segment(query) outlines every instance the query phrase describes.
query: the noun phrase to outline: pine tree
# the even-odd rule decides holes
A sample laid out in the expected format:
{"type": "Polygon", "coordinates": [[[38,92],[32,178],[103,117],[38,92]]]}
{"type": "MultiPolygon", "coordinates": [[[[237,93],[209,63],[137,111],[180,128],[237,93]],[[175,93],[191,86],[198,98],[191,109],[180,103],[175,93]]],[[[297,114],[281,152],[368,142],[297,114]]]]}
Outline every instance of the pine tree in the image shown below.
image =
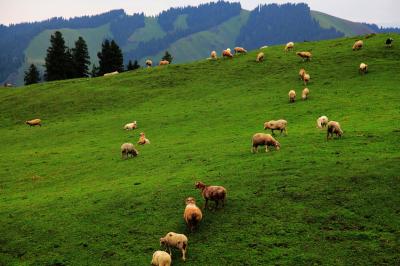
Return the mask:
{"type": "Polygon", "coordinates": [[[65,63],[64,68],[66,79],[70,79],[78,77],[77,76],[77,74],[74,62],[73,54],[71,49],[67,48],[65,54],[65,63]]]}
{"type": "Polygon", "coordinates": [[[100,74],[98,74],[99,72],[99,68],[94,64],[93,63],[92,68],[90,75],[92,78],[96,77],[100,74]]]}
{"type": "Polygon", "coordinates": [[[68,49],[66,46],[61,32],[57,31],[51,36],[50,41],[51,45],[47,50],[47,54],[45,60],[45,80],[49,81],[66,79],[67,77],[66,65],[68,64],[68,55],[67,53],[68,49]]]}
{"type": "Polygon", "coordinates": [[[133,70],[139,69],[140,67],[140,65],[139,65],[137,60],[135,60],[133,66],[133,70]]]}
{"type": "Polygon", "coordinates": [[[113,39],[111,42],[109,40],[105,40],[102,44],[102,50],[97,55],[99,59],[99,75],[103,75],[106,73],[115,72],[113,71],[124,72],[123,57],[122,52],[118,45],[117,45],[113,39]]]}
{"type": "Polygon", "coordinates": [[[162,60],[166,60],[167,61],[171,64],[173,59],[172,55],[171,55],[167,50],[162,58],[162,60]]]}
{"type": "Polygon", "coordinates": [[[41,78],[40,79],[40,74],[37,68],[34,64],[31,64],[28,70],[26,71],[25,72],[24,81],[25,85],[27,85],[34,84],[39,82],[41,78]]]}
{"type": "Polygon", "coordinates": [[[126,68],[128,72],[129,71],[134,70],[133,67],[132,61],[130,59],[126,68]]]}
{"type": "Polygon", "coordinates": [[[75,76],[78,77],[87,77],[89,76],[89,72],[90,58],[86,42],[85,41],[82,37],[79,37],[77,41],[75,42],[75,46],[72,50],[72,56],[76,74],[75,76]]]}

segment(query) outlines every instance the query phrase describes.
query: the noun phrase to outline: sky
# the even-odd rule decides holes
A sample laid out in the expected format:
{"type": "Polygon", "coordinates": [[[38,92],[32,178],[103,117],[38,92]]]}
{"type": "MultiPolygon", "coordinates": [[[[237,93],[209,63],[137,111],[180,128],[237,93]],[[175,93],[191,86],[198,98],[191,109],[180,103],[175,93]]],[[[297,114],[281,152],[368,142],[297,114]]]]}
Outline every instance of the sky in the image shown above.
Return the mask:
{"type": "MultiPolygon", "coordinates": [[[[38,21],[54,17],[63,17],[67,18],[71,17],[87,15],[93,15],[109,11],[115,9],[123,9],[129,14],[144,12],[147,15],[155,15],[162,11],[171,7],[190,5],[197,5],[202,3],[211,2],[211,0],[78,0],[0,0],[0,24],[8,25],[14,23],[38,21]]],[[[400,10],[400,0],[287,0],[283,1],[277,0],[273,1],[263,0],[240,0],[243,8],[250,10],[254,8],[259,4],[277,3],[280,4],[290,2],[294,3],[303,2],[307,3],[312,9],[345,19],[357,22],[362,22],[375,23],[381,26],[396,26],[400,27],[400,16],[397,15],[400,10]]],[[[231,2],[238,2],[238,0],[228,0],[231,2]]]]}

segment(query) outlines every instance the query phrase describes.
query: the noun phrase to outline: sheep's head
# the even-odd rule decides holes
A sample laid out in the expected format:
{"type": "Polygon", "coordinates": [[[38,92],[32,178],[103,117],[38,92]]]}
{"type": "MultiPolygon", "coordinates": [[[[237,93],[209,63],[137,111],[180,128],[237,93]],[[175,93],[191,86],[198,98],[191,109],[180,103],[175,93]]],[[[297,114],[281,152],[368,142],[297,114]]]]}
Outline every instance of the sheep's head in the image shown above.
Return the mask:
{"type": "Polygon", "coordinates": [[[194,198],[192,197],[188,197],[188,199],[187,197],[185,201],[186,205],[191,204],[195,204],[196,202],[194,198]]]}
{"type": "Polygon", "coordinates": [[[200,189],[204,189],[206,187],[204,183],[200,181],[196,181],[198,182],[195,182],[195,188],[200,189]]]}
{"type": "Polygon", "coordinates": [[[166,239],[164,238],[160,238],[160,246],[165,246],[166,244],[166,239]]]}
{"type": "Polygon", "coordinates": [[[269,122],[265,122],[264,125],[264,130],[270,129],[270,123],[269,122]]]}

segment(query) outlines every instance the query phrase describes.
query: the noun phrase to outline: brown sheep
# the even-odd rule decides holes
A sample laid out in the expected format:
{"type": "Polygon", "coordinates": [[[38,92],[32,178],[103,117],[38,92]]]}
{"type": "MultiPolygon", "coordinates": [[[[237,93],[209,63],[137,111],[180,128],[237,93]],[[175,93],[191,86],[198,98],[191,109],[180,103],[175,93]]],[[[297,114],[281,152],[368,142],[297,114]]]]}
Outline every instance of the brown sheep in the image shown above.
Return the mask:
{"type": "Polygon", "coordinates": [[[184,219],[187,225],[193,233],[195,227],[199,224],[202,219],[202,214],[201,209],[197,207],[195,199],[192,197],[188,197],[185,202],[186,203],[186,207],[184,211],[184,219]]]}
{"type": "Polygon", "coordinates": [[[204,210],[208,207],[208,200],[211,200],[215,202],[215,209],[219,208],[218,207],[219,201],[223,202],[222,203],[222,207],[224,207],[226,198],[227,192],[225,188],[221,186],[208,186],[201,182],[196,182],[195,185],[196,188],[201,190],[202,191],[202,195],[205,200],[204,210]]]}
{"type": "Polygon", "coordinates": [[[327,139],[328,141],[330,137],[332,138],[334,133],[336,136],[340,138],[343,134],[343,132],[341,128],[339,123],[335,121],[329,121],[327,125],[327,139]]]}
{"type": "Polygon", "coordinates": [[[25,124],[29,125],[30,127],[33,126],[40,126],[41,128],[41,119],[32,119],[34,120],[25,121],[25,124]]]}
{"type": "Polygon", "coordinates": [[[290,90],[288,94],[289,98],[289,102],[292,103],[296,102],[295,101],[296,96],[296,92],[294,90],[290,90]]]}
{"type": "Polygon", "coordinates": [[[363,46],[363,41],[361,40],[359,40],[355,42],[352,48],[353,51],[360,50],[363,46]]]}
{"type": "Polygon", "coordinates": [[[359,67],[359,73],[362,74],[366,74],[368,71],[368,65],[364,63],[361,63],[359,67]]]}
{"type": "Polygon", "coordinates": [[[268,121],[264,123],[264,130],[270,129],[272,133],[273,136],[274,134],[274,130],[280,130],[281,133],[281,135],[284,130],[286,136],[287,134],[287,121],[282,119],[278,120],[274,120],[268,121]]]}
{"type": "Polygon", "coordinates": [[[247,50],[242,47],[235,47],[234,50],[235,54],[239,54],[243,53],[246,54],[247,52],[247,50]]]}
{"type": "Polygon", "coordinates": [[[170,62],[166,60],[162,60],[159,62],[159,66],[169,65],[170,63],[170,62]]]}
{"type": "Polygon", "coordinates": [[[301,68],[299,72],[299,77],[302,81],[303,80],[303,76],[306,74],[306,70],[302,68],[301,68]]]}
{"type": "Polygon", "coordinates": [[[254,153],[258,151],[258,146],[264,146],[265,144],[265,151],[268,152],[268,146],[274,146],[276,150],[279,150],[280,148],[280,143],[276,140],[269,134],[260,133],[256,133],[252,138],[252,152],[254,153]]]}
{"type": "Polygon", "coordinates": [[[127,159],[131,154],[131,157],[134,157],[138,155],[140,153],[133,147],[135,146],[131,143],[125,143],[121,145],[121,149],[122,159],[127,159]]]}
{"type": "Polygon", "coordinates": [[[223,57],[233,58],[233,56],[230,50],[231,49],[226,49],[228,50],[223,50],[222,54],[222,58],[223,57]]]}
{"type": "Polygon", "coordinates": [[[217,59],[217,55],[216,51],[212,51],[211,54],[211,59],[217,59]]]}
{"type": "Polygon", "coordinates": [[[256,62],[260,62],[264,61],[264,54],[265,53],[262,52],[258,53],[258,54],[256,58],[256,62]]]}
{"type": "Polygon", "coordinates": [[[286,52],[294,49],[294,43],[292,42],[288,42],[286,45],[284,50],[286,51],[286,52]]]}
{"type": "Polygon", "coordinates": [[[302,58],[304,62],[305,61],[310,61],[312,56],[312,54],[311,53],[307,51],[302,51],[304,52],[297,52],[296,54],[302,58]]]}
{"type": "Polygon", "coordinates": [[[302,99],[304,100],[308,99],[309,91],[309,89],[308,88],[304,88],[302,92],[302,99]]]}
{"type": "Polygon", "coordinates": [[[139,144],[141,145],[150,144],[150,141],[145,137],[145,133],[143,131],[142,133],[141,131],[140,136],[138,143],[139,144]]]}
{"type": "Polygon", "coordinates": [[[310,75],[306,73],[303,75],[303,81],[305,86],[307,86],[307,85],[310,80],[310,75]]]}

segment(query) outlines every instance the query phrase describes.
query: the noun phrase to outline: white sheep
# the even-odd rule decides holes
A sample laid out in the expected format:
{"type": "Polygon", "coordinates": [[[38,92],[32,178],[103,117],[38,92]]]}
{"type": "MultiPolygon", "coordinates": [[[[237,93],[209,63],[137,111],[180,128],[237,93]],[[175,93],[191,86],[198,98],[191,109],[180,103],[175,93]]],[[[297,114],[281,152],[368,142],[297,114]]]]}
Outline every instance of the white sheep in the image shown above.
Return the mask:
{"type": "Polygon", "coordinates": [[[128,158],[129,156],[129,154],[133,157],[137,156],[140,153],[133,147],[135,146],[131,143],[125,143],[121,145],[121,150],[122,158],[128,158]]]}
{"type": "Polygon", "coordinates": [[[160,244],[161,246],[165,246],[166,250],[168,249],[169,250],[169,254],[172,255],[172,253],[171,248],[175,248],[179,249],[182,253],[182,258],[184,262],[186,259],[186,255],[188,244],[188,238],[183,234],[178,234],[174,232],[170,232],[164,237],[160,238],[160,244]]]}
{"type": "Polygon", "coordinates": [[[318,118],[317,121],[317,128],[322,129],[324,127],[326,127],[329,121],[328,117],[326,116],[322,116],[318,118]]]}
{"type": "Polygon", "coordinates": [[[302,92],[302,99],[304,100],[308,99],[309,91],[309,89],[308,88],[304,88],[302,92]]]}
{"type": "Polygon", "coordinates": [[[291,103],[295,102],[296,94],[297,93],[293,90],[290,90],[288,94],[289,98],[289,102],[291,103]]]}
{"type": "Polygon", "coordinates": [[[133,123],[129,123],[124,126],[124,129],[127,130],[132,130],[137,128],[137,122],[135,121],[131,122],[133,123]]]}
{"type": "Polygon", "coordinates": [[[264,130],[270,129],[273,135],[274,135],[274,130],[280,130],[281,133],[281,135],[284,130],[286,136],[287,134],[287,121],[282,119],[278,120],[274,120],[268,121],[264,123],[264,130]]]}
{"type": "Polygon", "coordinates": [[[152,258],[151,265],[156,266],[170,266],[172,262],[171,255],[164,251],[155,251],[152,258]]]}
{"type": "Polygon", "coordinates": [[[359,67],[359,73],[362,74],[366,74],[368,71],[368,65],[364,63],[361,63],[359,67]]]}
{"type": "Polygon", "coordinates": [[[294,49],[294,43],[292,42],[288,42],[285,47],[285,51],[289,51],[293,49],[294,49]]]}
{"type": "Polygon", "coordinates": [[[265,151],[268,152],[268,146],[274,146],[276,150],[279,150],[280,148],[280,143],[273,138],[270,134],[258,133],[257,133],[253,135],[252,140],[252,152],[254,153],[258,151],[258,146],[264,146],[265,144],[265,151]]]}
{"type": "Polygon", "coordinates": [[[256,62],[262,62],[264,59],[264,54],[265,53],[262,52],[258,53],[256,60],[256,62]]]}

